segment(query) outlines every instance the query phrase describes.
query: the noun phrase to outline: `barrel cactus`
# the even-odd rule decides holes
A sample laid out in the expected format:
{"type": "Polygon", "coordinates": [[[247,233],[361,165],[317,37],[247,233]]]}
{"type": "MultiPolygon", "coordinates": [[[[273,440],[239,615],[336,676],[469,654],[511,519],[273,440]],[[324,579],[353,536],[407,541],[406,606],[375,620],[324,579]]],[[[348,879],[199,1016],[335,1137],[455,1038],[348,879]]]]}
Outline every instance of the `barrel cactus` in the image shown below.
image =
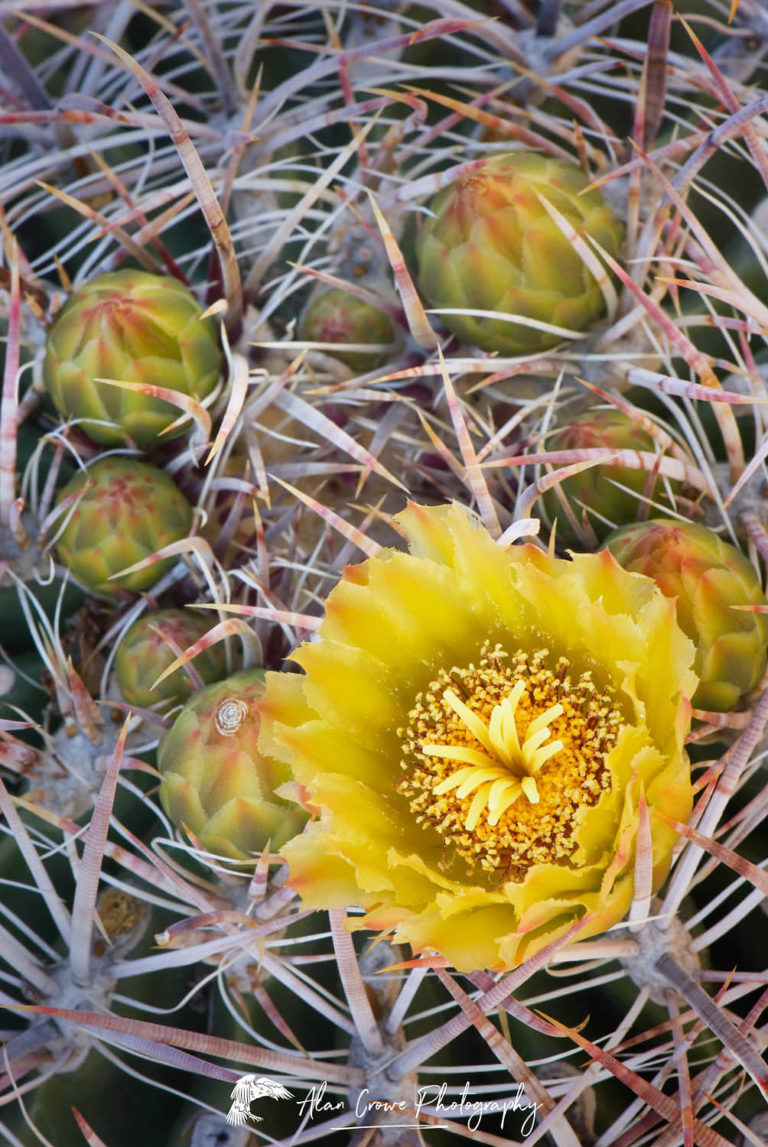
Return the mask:
{"type": "MultiPolygon", "coordinates": [[[[544,198],[579,235],[593,238],[612,256],[618,255],[623,227],[598,191],[584,192],[589,181],[577,166],[525,151],[501,155],[479,163],[436,196],[417,237],[418,285],[433,307],[491,312],[505,316],[523,316],[549,325],[581,331],[604,313],[603,293],[570,239],[541,203],[544,198]]],[[[553,346],[561,337],[554,332],[493,315],[444,314],[443,324],[468,344],[510,355],[528,354],[553,346]]]]}
{"type": "MultiPolygon", "coordinates": [[[[91,466],[97,425],[149,451],[195,508],[194,533],[168,549],[186,555],[140,601],[90,592],[75,618],[46,607],[12,551],[0,547],[11,595],[0,637],[0,669],[14,669],[0,723],[0,804],[0,968],[4,1040],[0,1126],[8,1143],[246,1147],[255,1124],[272,1143],[361,1141],[363,1129],[383,1145],[480,1141],[664,1147],[764,1142],[765,1097],[766,769],[759,685],[743,700],[754,709],[688,718],[688,704],[677,704],[668,649],[676,603],[604,552],[560,561],[534,533],[542,501],[535,468],[572,409],[632,400],[675,442],[659,469],[685,479],[679,496],[669,483],[637,517],[688,510],[768,556],[765,472],[768,301],[764,159],[760,144],[768,31],[762,0],[552,0],[331,4],[241,4],[171,0],[148,6],[21,0],[0,21],[3,99],[0,355],[5,352],[0,442],[0,528],[32,561],[34,579],[56,583],[55,545],[77,498],[53,509],[69,463],[91,466]],[[220,759],[196,749],[163,781],[147,757],[173,720],[157,702],[123,723],[106,653],[155,596],[164,607],[194,605],[247,650],[260,641],[269,685],[258,705],[261,757],[284,760],[294,774],[260,810],[292,797],[318,819],[283,845],[277,832],[239,839],[252,817],[236,765],[202,778],[224,795],[217,807],[183,773],[220,759]],[[122,364],[105,370],[97,402],[60,413],[37,386],[61,299],[126,264],[188,282],[224,340],[228,380],[196,399],[170,389],[166,370],[133,383],[122,364]],[[561,686],[583,738],[616,713],[603,699],[619,673],[627,683],[623,750],[594,779],[601,804],[560,805],[535,777],[563,778],[575,727],[550,711],[539,749],[508,664],[556,690],[561,657],[572,661],[561,686]],[[587,231],[594,194],[553,191],[479,218],[487,243],[468,252],[449,183],[470,171],[486,180],[485,206],[501,181],[489,158],[512,152],[551,173],[570,159],[626,223],[587,231]],[[508,778],[450,760],[461,728],[461,690],[475,673],[506,696],[471,694],[491,743],[511,756],[518,719],[529,810],[515,822],[508,778]],[[511,973],[496,977],[494,952],[509,941],[510,885],[520,884],[520,837],[550,810],[535,850],[566,828],[551,880],[531,890],[511,973]],[[334,286],[383,308],[396,333],[302,327],[302,311],[334,286]],[[100,404],[130,396],[142,409],[162,397],[164,420],[194,410],[195,434],[146,438],[100,404]],[[148,930],[130,955],[99,892],[107,885],[149,908],[148,930]],[[294,1100],[253,1102],[251,1126],[225,1120],[242,1075],[281,1082],[294,1100]],[[498,832],[503,819],[517,851],[496,868],[466,858],[479,829],[498,832]],[[13,429],[26,422],[43,432],[51,469],[12,458],[13,429]],[[446,504],[467,515],[467,545],[454,546],[429,525],[446,504]],[[532,605],[521,628],[508,574],[525,556],[532,605]],[[303,697],[315,720],[278,721],[271,690],[303,697]],[[418,549],[393,530],[406,499],[421,510],[418,549]],[[677,744],[674,784],[650,783],[667,741],[677,744]],[[433,307],[466,315],[441,349],[433,307]],[[377,377],[366,384],[338,355],[370,354],[377,377]],[[419,733],[432,681],[440,737],[419,733]],[[424,686],[423,706],[399,721],[400,697],[424,686]],[[24,653],[9,650],[10,613],[23,620],[24,653]],[[358,934],[362,910],[375,914],[376,943],[358,934]],[[440,228],[455,225],[458,273],[440,228]],[[650,603],[665,624],[648,628],[639,606],[650,603]],[[442,192],[447,205],[432,222],[427,205],[442,192]],[[566,327],[574,333],[552,351],[544,345],[566,327]],[[506,301],[507,265],[519,298],[506,301]],[[417,944],[393,945],[395,927],[417,944]],[[447,843],[425,852],[430,831],[447,843]],[[528,242],[505,242],[525,224],[528,242]],[[577,581],[591,604],[578,612],[577,581]],[[412,761],[397,749],[416,739],[412,761]]],[[[115,570],[147,552],[125,541],[115,570]]],[[[96,548],[112,545],[97,512],[96,548]]],[[[164,498],[155,483],[148,520],[164,498]]]]}
{"type": "Polygon", "coordinates": [[[189,829],[203,849],[241,863],[254,863],[254,855],[269,845],[273,852],[302,830],[308,815],[294,802],[279,794],[280,786],[293,780],[289,766],[259,752],[257,745],[261,724],[260,704],[264,691],[264,671],[249,668],[194,693],[159,744],[158,765],[161,775],[160,799],[165,810],[177,827],[189,829]]]}
{"type": "Polygon", "coordinates": [[[118,588],[134,592],[149,588],[172,566],[174,558],[167,558],[120,577],[121,571],[154,554],[162,548],[187,536],[192,523],[192,508],[167,472],[131,458],[111,456],[96,460],[87,470],[78,472],[60,492],[58,502],[73,500],[56,543],[59,559],[82,585],[99,593],[114,594],[118,588]]]}
{"type": "Polygon", "coordinates": [[[204,399],[216,385],[222,362],[215,320],[206,317],[191,291],[175,278],[128,269],[102,274],[83,285],[71,295],[49,331],[43,369],[46,386],[59,412],[66,418],[79,419],[83,430],[93,439],[104,444],[122,444],[127,437],[146,449],[183,413],[170,403],[143,392],[99,381],[109,379],[162,387],[199,400],[204,399]]]}
{"type": "Polygon", "coordinates": [[[697,647],[695,669],[701,680],[692,700],[699,709],[727,712],[741,705],[760,680],[765,670],[768,653],[768,616],[748,609],[752,606],[767,607],[757,571],[740,551],[704,526],[688,522],[656,519],[623,527],[608,536],[607,546],[627,570],[653,577],[665,595],[676,598],[678,622],[697,647]]]}
{"type": "MultiPolygon", "coordinates": [[[[209,620],[188,611],[169,608],[145,614],[131,625],[119,644],[115,658],[115,678],[121,694],[129,704],[147,708],[165,702],[165,707],[186,701],[194,690],[191,680],[183,668],[178,669],[156,685],[157,680],[181,652],[205,636],[209,628],[209,620]]],[[[194,668],[206,684],[219,680],[226,673],[226,660],[223,645],[217,644],[205,650],[194,659],[194,668]]]]}

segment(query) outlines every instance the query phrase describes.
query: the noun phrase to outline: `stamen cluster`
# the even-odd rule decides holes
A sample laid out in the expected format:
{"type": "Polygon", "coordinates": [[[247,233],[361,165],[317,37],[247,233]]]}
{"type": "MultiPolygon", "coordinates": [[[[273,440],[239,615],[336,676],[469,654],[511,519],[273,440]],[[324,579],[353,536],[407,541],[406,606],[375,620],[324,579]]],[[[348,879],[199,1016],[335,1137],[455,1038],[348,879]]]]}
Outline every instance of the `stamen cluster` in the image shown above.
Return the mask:
{"type": "Polygon", "coordinates": [[[593,806],[612,783],[604,759],[615,745],[623,719],[611,690],[597,687],[590,669],[574,677],[567,657],[560,657],[551,669],[549,651],[507,653],[498,645],[492,650],[485,644],[478,665],[441,671],[428,688],[417,696],[406,730],[400,730],[405,775],[397,788],[408,800],[417,823],[435,828],[468,863],[492,871],[502,868],[513,879],[520,879],[531,865],[546,862],[565,862],[575,849],[574,831],[580,808],[593,806]]]}

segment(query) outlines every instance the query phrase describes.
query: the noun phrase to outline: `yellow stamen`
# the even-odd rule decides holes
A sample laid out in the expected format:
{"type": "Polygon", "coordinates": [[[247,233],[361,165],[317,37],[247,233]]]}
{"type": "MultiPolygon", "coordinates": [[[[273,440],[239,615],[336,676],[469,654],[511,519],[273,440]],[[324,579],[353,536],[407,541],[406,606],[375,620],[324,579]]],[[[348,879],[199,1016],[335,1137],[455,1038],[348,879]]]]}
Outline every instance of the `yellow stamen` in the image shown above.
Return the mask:
{"type": "Polygon", "coordinates": [[[489,824],[493,825],[497,823],[501,814],[520,794],[521,786],[517,781],[505,777],[497,780],[492,784],[488,796],[489,824]]]}
{"type": "Polygon", "coordinates": [[[443,698],[460,718],[476,738],[492,757],[494,756],[494,746],[489,735],[489,730],[485,723],[470,710],[451,689],[446,689],[443,694],[443,698]]]}
{"type": "Polygon", "coordinates": [[[444,780],[433,789],[438,797],[455,788],[457,798],[462,799],[479,788],[465,815],[464,826],[469,832],[475,827],[483,808],[488,807],[490,825],[496,824],[501,813],[522,792],[531,804],[540,801],[535,776],[543,764],[563,748],[563,740],[548,741],[551,723],[564,712],[562,704],[552,705],[530,722],[521,746],[517,725],[516,714],[519,703],[527,694],[525,682],[517,679],[507,696],[494,706],[487,723],[462,702],[452,689],[443,690],[443,698],[486,752],[479,751],[471,746],[424,744],[421,750],[424,754],[461,762],[466,766],[444,780]],[[509,797],[500,809],[503,796],[509,797]]]}
{"type": "Polygon", "coordinates": [[[490,766],[496,767],[496,763],[491,756],[474,749],[455,746],[433,745],[424,745],[422,750],[426,755],[439,757],[448,760],[453,760],[483,767],[490,766]]]}

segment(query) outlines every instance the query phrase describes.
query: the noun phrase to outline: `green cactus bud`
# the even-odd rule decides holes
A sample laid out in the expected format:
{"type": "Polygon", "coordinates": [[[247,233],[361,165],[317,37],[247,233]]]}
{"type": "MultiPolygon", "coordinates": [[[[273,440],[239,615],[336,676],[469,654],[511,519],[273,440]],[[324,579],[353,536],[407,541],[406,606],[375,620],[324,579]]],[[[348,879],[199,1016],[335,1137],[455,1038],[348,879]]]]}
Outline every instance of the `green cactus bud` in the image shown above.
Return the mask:
{"type": "MultiPolygon", "coordinates": [[[[666,500],[665,483],[661,478],[652,479],[648,471],[630,467],[598,464],[559,482],[558,490],[580,523],[584,514],[598,538],[602,542],[614,528],[636,521],[648,483],[651,479],[650,499],[662,502],[666,500]]],[[[578,416],[548,439],[544,448],[548,451],[567,451],[589,449],[604,449],[655,452],[654,441],[650,434],[618,409],[599,409],[578,416]]],[[[550,489],[543,495],[542,503],[550,523],[557,517],[557,540],[566,545],[579,545],[582,539],[574,529],[563,507],[557,491],[550,489]]],[[[669,481],[673,493],[680,490],[681,482],[669,481]]]]}
{"type": "Polygon", "coordinates": [[[695,670],[701,681],[692,699],[695,707],[706,710],[727,712],[737,707],[758,684],[765,670],[768,651],[768,615],[732,607],[767,604],[756,570],[741,552],[707,528],[693,523],[655,519],[647,522],[625,526],[607,537],[607,546],[625,569],[652,577],[665,595],[677,598],[677,621],[696,646],[695,670]]]}
{"type": "Polygon", "coordinates": [[[194,694],[159,744],[157,762],[161,775],[160,800],[167,814],[178,828],[189,828],[204,849],[240,862],[253,862],[254,856],[269,844],[273,852],[302,830],[308,815],[293,802],[278,796],[274,790],[294,778],[288,766],[259,752],[257,746],[260,729],[260,703],[264,690],[264,670],[248,668],[194,694]]]}
{"type": "Polygon", "coordinates": [[[383,344],[388,347],[394,340],[394,331],[390,319],[384,312],[341,289],[329,289],[317,293],[310,299],[301,316],[299,327],[299,338],[307,341],[337,344],[333,349],[326,352],[341,360],[352,369],[359,372],[372,370],[382,361],[386,352],[379,349],[368,352],[343,350],[344,344],[383,344]]]}
{"type": "Polygon", "coordinates": [[[216,385],[222,362],[215,320],[201,317],[203,312],[192,293],[177,279],[136,270],[124,270],[100,275],[74,292],[61,310],[48,335],[43,369],[45,383],[59,412],[66,418],[80,418],[82,429],[96,441],[107,444],[124,444],[127,435],[141,447],[149,447],[183,412],[170,403],[141,392],[98,382],[99,378],[158,385],[202,401],[216,385]]]}
{"type": "MultiPolygon", "coordinates": [[[[622,225],[597,191],[582,193],[589,182],[579,167],[530,152],[513,152],[484,161],[439,193],[430,205],[431,214],[421,226],[416,243],[419,287],[431,305],[440,308],[461,308],[522,316],[580,332],[605,312],[603,294],[571,242],[548,214],[538,196],[544,197],[579,234],[593,237],[612,257],[617,255],[622,239],[622,225]]],[[[443,324],[468,344],[510,355],[533,353],[558,343],[559,336],[524,324],[470,315],[444,315],[443,324]]]]}
{"type": "MultiPolygon", "coordinates": [[[[169,608],[144,614],[126,632],[115,654],[115,679],[123,697],[128,704],[145,708],[157,707],[159,702],[165,702],[164,708],[187,701],[194,691],[192,681],[182,666],[153,688],[157,679],[175,660],[179,651],[183,651],[204,636],[210,628],[209,620],[186,610],[169,608]]],[[[217,681],[226,674],[226,659],[223,645],[219,642],[196,656],[193,664],[205,684],[217,681]]]]}
{"type": "Polygon", "coordinates": [[[122,570],[148,557],[167,545],[188,536],[192,518],[192,509],[169,475],[160,469],[127,457],[111,456],[96,460],[86,471],[81,471],[59,492],[58,503],[74,495],[80,495],[69,512],[56,544],[59,559],[80,583],[92,590],[112,595],[119,588],[137,593],[151,586],[173,565],[174,558],[166,559],[124,576],[111,579],[122,570]]]}

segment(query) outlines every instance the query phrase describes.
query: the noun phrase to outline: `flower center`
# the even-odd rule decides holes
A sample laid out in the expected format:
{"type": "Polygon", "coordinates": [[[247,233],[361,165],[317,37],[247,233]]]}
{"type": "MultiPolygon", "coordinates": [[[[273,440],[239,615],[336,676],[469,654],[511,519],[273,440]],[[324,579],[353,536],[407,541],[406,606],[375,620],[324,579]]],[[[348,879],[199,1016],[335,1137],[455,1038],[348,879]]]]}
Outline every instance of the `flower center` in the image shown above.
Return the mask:
{"type": "Polygon", "coordinates": [[[551,722],[564,712],[562,704],[553,705],[528,724],[524,742],[520,743],[515,714],[519,703],[526,693],[525,681],[517,680],[509,694],[493,707],[487,723],[460,700],[453,690],[445,689],[442,696],[482,747],[479,751],[463,745],[422,744],[421,753],[465,764],[433,789],[438,796],[455,789],[457,798],[463,798],[474,791],[475,795],[466,813],[464,827],[469,831],[474,829],[487,803],[489,826],[497,824],[503,812],[522,792],[531,803],[538,803],[539,796],[535,778],[542,765],[564,747],[561,740],[548,741],[551,722]]]}
{"type": "Polygon", "coordinates": [[[513,879],[521,879],[531,865],[548,862],[565,863],[578,846],[574,837],[579,808],[594,806],[612,782],[604,759],[616,743],[623,718],[610,692],[598,690],[588,670],[572,680],[566,657],[549,669],[546,649],[529,656],[520,650],[510,658],[499,646],[491,651],[485,645],[479,664],[442,672],[415,701],[406,730],[400,730],[405,774],[397,790],[407,798],[417,823],[433,827],[471,865],[478,863],[486,870],[504,869],[513,879]]]}

